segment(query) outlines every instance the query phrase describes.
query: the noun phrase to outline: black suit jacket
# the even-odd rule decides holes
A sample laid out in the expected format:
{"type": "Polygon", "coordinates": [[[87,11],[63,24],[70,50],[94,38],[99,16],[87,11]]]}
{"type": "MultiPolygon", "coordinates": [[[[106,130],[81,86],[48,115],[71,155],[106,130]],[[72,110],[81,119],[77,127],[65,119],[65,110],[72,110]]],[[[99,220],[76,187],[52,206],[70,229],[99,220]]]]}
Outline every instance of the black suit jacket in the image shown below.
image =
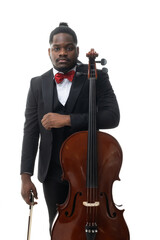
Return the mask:
{"type": "MultiPolygon", "coordinates": [[[[25,115],[24,135],[23,140],[21,164],[21,173],[26,172],[33,174],[36,155],[39,145],[39,154],[38,175],[38,179],[42,182],[44,181],[47,174],[48,169],[51,158],[52,148],[52,131],[45,130],[41,123],[41,120],[46,113],[52,112],[53,106],[53,92],[55,86],[54,82],[53,69],[52,69],[45,73],[41,76],[31,79],[30,87],[28,95],[27,100],[25,115]]],[[[70,114],[71,120],[70,134],[82,130],[87,130],[88,126],[88,116],[89,86],[89,82],[86,74],[75,74],[67,103],[67,114],[70,114]]],[[[102,129],[112,128],[117,126],[119,122],[119,110],[117,100],[109,80],[108,74],[103,73],[102,71],[98,70],[98,78],[96,82],[97,86],[97,91],[96,95],[97,99],[97,128],[102,129]]],[[[87,73],[87,65],[82,65],[77,68],[77,72],[83,73],[87,73]]]]}

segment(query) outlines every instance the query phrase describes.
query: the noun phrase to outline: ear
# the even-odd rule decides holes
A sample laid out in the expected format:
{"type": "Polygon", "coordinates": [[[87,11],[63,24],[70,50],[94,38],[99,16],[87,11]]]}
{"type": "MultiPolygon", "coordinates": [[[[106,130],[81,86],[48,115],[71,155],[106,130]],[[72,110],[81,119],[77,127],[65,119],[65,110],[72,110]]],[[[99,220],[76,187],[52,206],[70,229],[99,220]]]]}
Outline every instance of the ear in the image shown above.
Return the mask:
{"type": "Polygon", "coordinates": [[[77,47],[77,58],[79,55],[79,47],[77,47]]]}
{"type": "Polygon", "coordinates": [[[51,51],[49,47],[48,50],[48,54],[50,58],[50,51],[51,51]]]}

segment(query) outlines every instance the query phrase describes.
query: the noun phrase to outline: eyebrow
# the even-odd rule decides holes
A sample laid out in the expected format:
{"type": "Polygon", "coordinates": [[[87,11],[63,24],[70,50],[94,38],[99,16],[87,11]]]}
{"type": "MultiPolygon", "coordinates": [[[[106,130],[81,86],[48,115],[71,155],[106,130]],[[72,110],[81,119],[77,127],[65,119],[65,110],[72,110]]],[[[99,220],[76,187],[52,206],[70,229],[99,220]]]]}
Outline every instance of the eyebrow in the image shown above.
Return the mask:
{"type": "MultiPolygon", "coordinates": [[[[72,43],[67,43],[65,46],[73,45],[74,47],[74,43],[70,42],[72,43]]],[[[62,44],[58,44],[56,43],[51,46],[60,46],[62,44]]]]}

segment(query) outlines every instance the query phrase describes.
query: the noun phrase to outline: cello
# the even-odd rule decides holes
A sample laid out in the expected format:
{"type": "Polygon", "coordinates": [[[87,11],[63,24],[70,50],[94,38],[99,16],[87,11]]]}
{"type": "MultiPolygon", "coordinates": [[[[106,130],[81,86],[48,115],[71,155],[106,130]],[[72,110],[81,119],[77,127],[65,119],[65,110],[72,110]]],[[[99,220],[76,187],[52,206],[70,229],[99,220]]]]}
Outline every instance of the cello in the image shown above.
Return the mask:
{"type": "Polygon", "coordinates": [[[119,173],[122,163],[122,150],[117,140],[108,134],[97,130],[96,123],[96,87],[97,73],[95,60],[98,55],[92,48],[91,51],[86,54],[89,59],[88,69],[89,91],[89,114],[88,131],[83,131],[75,133],[66,139],[61,148],[60,157],[61,164],[63,171],[63,179],[69,181],[69,191],[68,196],[65,202],[57,207],[59,215],[55,221],[52,229],[51,240],[130,240],[129,231],[123,216],[124,210],[120,210],[115,206],[112,195],[112,186],[114,181],[119,179],[119,173]]]}

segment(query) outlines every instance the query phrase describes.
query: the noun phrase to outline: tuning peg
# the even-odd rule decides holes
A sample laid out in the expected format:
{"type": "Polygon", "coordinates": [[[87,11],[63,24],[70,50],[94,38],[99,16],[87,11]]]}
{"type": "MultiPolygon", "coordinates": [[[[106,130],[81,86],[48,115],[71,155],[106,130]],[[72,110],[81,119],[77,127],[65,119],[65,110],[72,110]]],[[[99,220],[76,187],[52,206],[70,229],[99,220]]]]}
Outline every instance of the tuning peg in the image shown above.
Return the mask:
{"type": "Polygon", "coordinates": [[[100,60],[102,61],[96,61],[96,63],[101,63],[101,65],[106,65],[107,64],[107,60],[103,58],[103,59],[100,60]]]}
{"type": "Polygon", "coordinates": [[[106,68],[102,68],[102,72],[104,73],[108,73],[108,69],[106,68]]]}

